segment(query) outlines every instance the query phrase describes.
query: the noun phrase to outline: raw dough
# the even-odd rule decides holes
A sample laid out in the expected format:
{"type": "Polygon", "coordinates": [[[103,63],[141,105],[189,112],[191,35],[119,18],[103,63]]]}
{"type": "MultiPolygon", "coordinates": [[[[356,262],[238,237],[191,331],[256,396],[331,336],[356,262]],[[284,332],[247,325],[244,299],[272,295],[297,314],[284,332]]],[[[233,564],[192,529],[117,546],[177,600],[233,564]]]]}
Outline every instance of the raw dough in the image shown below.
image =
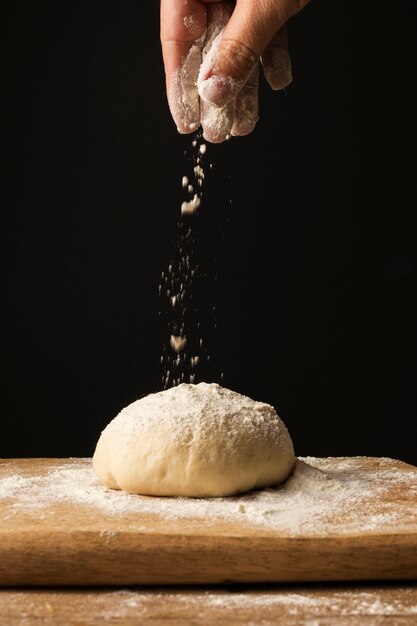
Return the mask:
{"type": "Polygon", "coordinates": [[[230,495],[280,483],[290,475],[295,462],[292,442],[286,427],[272,406],[256,401],[215,384],[199,383],[182,385],[137,400],[122,410],[103,431],[97,445],[93,460],[94,469],[101,482],[108,487],[144,495],[205,497],[230,495]]]}

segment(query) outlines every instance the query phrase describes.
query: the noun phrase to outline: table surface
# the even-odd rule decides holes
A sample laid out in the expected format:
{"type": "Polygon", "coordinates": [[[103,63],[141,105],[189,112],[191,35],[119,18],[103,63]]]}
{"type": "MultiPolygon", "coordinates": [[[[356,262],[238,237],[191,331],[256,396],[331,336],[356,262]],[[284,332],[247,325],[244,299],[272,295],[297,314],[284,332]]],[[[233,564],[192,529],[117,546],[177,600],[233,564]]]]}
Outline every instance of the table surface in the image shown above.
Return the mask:
{"type": "MultiPolygon", "coordinates": [[[[92,588],[0,588],[0,626],[30,626],[125,625],[205,626],[238,624],[270,626],[279,624],[293,626],[417,626],[417,583],[404,580],[399,583],[390,582],[384,583],[377,582],[334,584],[319,584],[239,585],[184,587],[175,586],[92,588]]],[[[101,515],[88,517],[90,524],[97,524],[101,515]]],[[[16,515],[8,521],[16,523],[16,515]]],[[[199,552],[200,567],[204,565],[199,552]]],[[[408,488],[405,492],[409,498],[411,493],[408,488]]],[[[22,476],[18,485],[22,489],[22,476]]],[[[33,465],[27,471],[32,474],[33,465]]],[[[57,516],[57,523],[63,520],[57,516]]]]}
{"type": "Polygon", "coordinates": [[[0,613],[4,626],[94,625],[121,624],[125,626],[142,625],[162,625],[200,626],[240,624],[270,626],[280,624],[288,626],[415,626],[417,622],[417,583],[402,584],[301,586],[251,586],[180,588],[152,588],[37,590],[0,589],[0,613]]]}
{"type": "Polygon", "coordinates": [[[229,498],[200,500],[144,497],[106,489],[99,483],[91,466],[91,459],[25,459],[0,461],[0,584],[11,586],[99,586],[227,584],[306,583],[313,581],[404,580],[417,579],[417,468],[393,459],[354,457],[348,458],[299,460],[293,476],[282,486],[229,498]]]}

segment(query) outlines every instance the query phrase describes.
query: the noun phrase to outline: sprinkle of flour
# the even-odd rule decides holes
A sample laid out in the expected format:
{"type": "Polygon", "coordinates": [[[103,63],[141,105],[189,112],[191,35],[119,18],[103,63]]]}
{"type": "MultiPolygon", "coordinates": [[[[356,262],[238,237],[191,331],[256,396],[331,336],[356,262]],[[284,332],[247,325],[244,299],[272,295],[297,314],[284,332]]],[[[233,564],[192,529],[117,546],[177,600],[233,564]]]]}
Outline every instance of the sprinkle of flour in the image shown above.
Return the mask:
{"type": "MultiPolygon", "coordinates": [[[[194,233],[194,221],[203,201],[203,183],[205,178],[204,163],[207,147],[202,141],[202,133],[197,133],[192,141],[191,164],[191,171],[180,180],[186,197],[181,203],[179,219],[177,225],[177,239],[175,249],[169,261],[167,270],[162,271],[158,289],[162,304],[160,314],[166,321],[166,329],[164,333],[164,342],[160,359],[162,385],[164,389],[186,382],[194,383],[198,380],[200,366],[209,362],[210,355],[200,327],[200,312],[194,303],[193,294],[195,279],[200,270],[196,261],[196,241],[194,233]],[[185,339],[188,343],[185,351],[185,339]]],[[[213,318],[214,329],[218,322],[213,318]]]]}
{"type": "Polygon", "coordinates": [[[10,518],[20,511],[32,512],[37,519],[52,515],[51,508],[54,503],[66,503],[98,510],[110,516],[122,516],[143,513],[156,515],[167,520],[194,519],[199,518],[206,524],[237,522],[251,526],[268,528],[293,536],[345,535],[390,530],[400,531],[417,522],[417,481],[415,472],[399,469],[395,462],[389,459],[381,460],[381,470],[368,471],[365,458],[361,470],[361,458],[298,458],[293,475],[281,486],[231,497],[201,499],[174,497],[145,497],[107,489],[100,484],[92,468],[91,459],[75,459],[65,463],[58,463],[45,475],[28,477],[25,472],[9,475],[6,462],[0,473],[0,509],[6,506],[10,518]],[[405,509],[388,497],[387,493],[401,489],[407,490],[411,504],[405,509]]]}
{"type": "Polygon", "coordinates": [[[189,201],[185,201],[182,203],[181,210],[181,214],[191,214],[195,212],[199,207],[201,203],[201,198],[196,194],[194,194],[193,198],[189,201]]]}
{"type": "MultiPolygon", "coordinates": [[[[207,131],[209,141],[216,142],[230,136],[233,120],[233,102],[221,109],[211,106],[200,100],[198,92],[198,83],[215,56],[221,32],[231,14],[231,8],[221,3],[211,8],[211,18],[206,32],[194,42],[178,69],[174,74],[168,92],[171,109],[176,112],[175,118],[181,120],[180,125],[191,131],[198,129],[200,122],[203,130],[198,130],[191,143],[193,151],[192,157],[193,169],[190,175],[186,174],[182,177],[181,184],[187,195],[180,204],[180,218],[178,222],[177,241],[176,249],[169,263],[173,270],[168,273],[163,271],[158,288],[159,295],[165,300],[159,314],[166,319],[168,328],[165,336],[161,358],[161,379],[164,390],[185,382],[198,382],[202,363],[208,364],[210,357],[205,345],[201,351],[200,311],[195,308],[193,293],[196,273],[201,273],[195,261],[195,228],[193,222],[197,217],[203,201],[204,161],[208,147],[201,139],[207,131]],[[189,352],[183,351],[178,358],[178,353],[169,340],[169,336],[187,337],[189,352]]],[[[187,17],[184,21],[185,28],[200,32],[202,25],[187,17]]],[[[213,320],[213,326],[215,330],[217,321],[213,320]]]]}
{"type": "Polygon", "coordinates": [[[196,165],[193,170],[196,177],[198,183],[201,188],[202,184],[202,183],[204,179],[204,171],[200,165],[196,165]]]}
{"type": "Polygon", "coordinates": [[[173,350],[178,353],[182,352],[185,348],[186,344],[186,338],[184,337],[171,335],[170,344],[173,350]]]}

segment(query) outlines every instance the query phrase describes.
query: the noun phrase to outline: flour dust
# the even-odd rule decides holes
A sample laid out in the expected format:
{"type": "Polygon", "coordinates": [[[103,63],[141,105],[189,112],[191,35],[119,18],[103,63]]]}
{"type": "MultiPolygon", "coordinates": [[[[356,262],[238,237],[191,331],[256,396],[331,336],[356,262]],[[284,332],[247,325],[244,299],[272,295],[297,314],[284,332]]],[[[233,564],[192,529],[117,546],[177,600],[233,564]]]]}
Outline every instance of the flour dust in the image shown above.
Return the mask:
{"type": "MultiPolygon", "coordinates": [[[[205,160],[207,149],[200,132],[193,138],[190,152],[185,151],[190,163],[189,171],[181,178],[181,186],[185,197],[181,203],[177,225],[177,238],[173,253],[166,267],[162,272],[159,287],[159,293],[161,300],[160,314],[166,323],[166,329],[160,362],[161,366],[161,381],[164,389],[184,383],[194,383],[202,381],[202,369],[210,363],[211,357],[207,339],[217,327],[216,308],[208,295],[201,297],[201,286],[206,272],[213,268],[200,269],[198,259],[198,246],[208,242],[197,241],[196,228],[200,210],[203,203],[203,189],[206,170],[205,160]]],[[[222,372],[218,372],[216,383],[224,379],[222,372]]]]}

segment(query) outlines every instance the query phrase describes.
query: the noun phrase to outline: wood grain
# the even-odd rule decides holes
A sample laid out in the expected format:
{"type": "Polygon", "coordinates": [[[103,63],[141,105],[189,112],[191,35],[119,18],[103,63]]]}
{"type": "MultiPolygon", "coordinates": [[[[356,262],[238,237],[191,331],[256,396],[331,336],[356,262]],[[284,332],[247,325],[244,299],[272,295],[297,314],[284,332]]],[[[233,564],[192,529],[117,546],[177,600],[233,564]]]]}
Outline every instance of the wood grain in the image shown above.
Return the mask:
{"type": "MultiPolygon", "coordinates": [[[[52,505],[46,519],[36,511],[16,510],[10,502],[8,508],[5,504],[0,511],[0,584],[12,586],[23,585],[109,585],[246,583],[410,579],[417,579],[417,518],[405,528],[351,535],[289,536],[269,528],[249,527],[242,524],[220,521],[209,524],[201,520],[172,520],[146,514],[120,517],[109,516],[97,509],[85,506],[61,503],[52,505]]],[[[71,464],[71,460],[32,459],[4,461],[3,475],[23,474],[32,475],[45,473],[53,467],[71,464]]],[[[390,496],[405,512],[411,504],[407,493],[397,485],[390,496]]],[[[376,467],[381,471],[383,459],[362,459],[358,462],[372,472],[376,467]]],[[[398,462],[398,468],[415,473],[417,480],[417,468],[398,462]]]]}
{"type": "Polygon", "coordinates": [[[2,623],[8,626],[55,626],[59,624],[67,626],[121,624],[125,626],[172,625],[178,626],[245,625],[250,624],[299,626],[415,626],[417,619],[417,585],[410,585],[301,587],[234,587],[228,589],[210,588],[155,589],[87,590],[0,590],[0,612],[2,623]]]}

